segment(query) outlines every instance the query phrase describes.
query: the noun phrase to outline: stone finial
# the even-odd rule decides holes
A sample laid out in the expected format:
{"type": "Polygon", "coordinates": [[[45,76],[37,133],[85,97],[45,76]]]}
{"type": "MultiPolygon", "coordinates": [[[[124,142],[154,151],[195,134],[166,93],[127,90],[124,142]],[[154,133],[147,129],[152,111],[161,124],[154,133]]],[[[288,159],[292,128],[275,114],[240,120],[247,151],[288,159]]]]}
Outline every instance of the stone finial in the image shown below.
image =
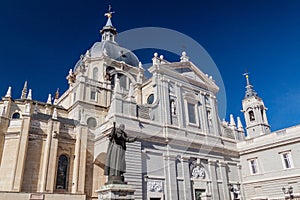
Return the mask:
{"type": "Polygon", "coordinates": [[[230,125],[229,123],[230,127],[235,128],[236,126],[236,124],[234,118],[232,114],[230,114],[230,125]]]}
{"type": "Polygon", "coordinates": [[[21,99],[26,99],[27,91],[27,81],[25,81],[24,85],[22,90],[21,99]]]}
{"type": "Polygon", "coordinates": [[[243,127],[240,117],[237,117],[237,127],[239,131],[243,131],[244,130],[243,127]]]}
{"type": "Polygon", "coordinates": [[[49,96],[48,94],[47,104],[52,104],[52,98],[50,93],[49,96]]]}
{"type": "Polygon", "coordinates": [[[69,75],[73,75],[73,72],[71,68],[69,71],[69,75]]]}
{"type": "Polygon", "coordinates": [[[32,100],[32,89],[29,89],[29,91],[27,97],[28,100],[32,100]]]}
{"type": "Polygon", "coordinates": [[[188,62],[189,61],[189,57],[187,56],[185,50],[184,52],[183,50],[182,55],[180,58],[180,62],[188,62]]]}
{"type": "Polygon", "coordinates": [[[158,52],[157,54],[155,51],[154,56],[152,59],[153,65],[156,65],[160,63],[158,56],[158,52]]]}
{"type": "Polygon", "coordinates": [[[226,119],[223,118],[222,123],[224,126],[228,126],[228,122],[224,120],[226,119]]]}
{"type": "Polygon", "coordinates": [[[57,119],[57,110],[58,109],[54,108],[52,116],[52,119],[57,119]]]}
{"type": "Polygon", "coordinates": [[[54,104],[55,106],[58,102],[59,96],[59,88],[57,88],[54,99],[54,104]]]}
{"type": "Polygon", "coordinates": [[[6,94],[5,97],[11,98],[11,86],[9,86],[6,94]]]}

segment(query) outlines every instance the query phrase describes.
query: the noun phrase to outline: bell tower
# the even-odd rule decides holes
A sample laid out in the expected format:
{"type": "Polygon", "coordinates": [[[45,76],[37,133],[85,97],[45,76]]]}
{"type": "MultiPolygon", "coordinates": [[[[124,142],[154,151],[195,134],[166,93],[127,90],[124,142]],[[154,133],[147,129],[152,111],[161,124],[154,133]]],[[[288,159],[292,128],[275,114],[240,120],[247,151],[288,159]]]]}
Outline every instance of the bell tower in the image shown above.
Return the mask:
{"type": "Polygon", "coordinates": [[[263,101],[257,94],[253,87],[250,83],[249,78],[249,74],[245,72],[244,76],[246,77],[246,89],[245,96],[242,102],[243,111],[246,125],[247,138],[251,138],[270,133],[270,126],[268,123],[266,112],[267,108],[265,106],[263,101]]]}

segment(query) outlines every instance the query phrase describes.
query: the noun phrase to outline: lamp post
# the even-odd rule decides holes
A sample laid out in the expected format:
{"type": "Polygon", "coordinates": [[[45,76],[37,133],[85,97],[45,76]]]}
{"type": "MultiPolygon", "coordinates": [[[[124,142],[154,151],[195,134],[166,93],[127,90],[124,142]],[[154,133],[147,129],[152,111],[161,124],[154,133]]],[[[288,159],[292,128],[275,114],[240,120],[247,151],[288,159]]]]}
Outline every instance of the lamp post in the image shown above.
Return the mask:
{"type": "Polygon", "coordinates": [[[239,199],[240,189],[240,184],[238,181],[236,185],[235,183],[234,185],[230,183],[231,184],[228,184],[229,191],[233,193],[233,200],[241,200],[239,199]]]}
{"type": "Polygon", "coordinates": [[[282,190],[284,194],[288,194],[289,195],[289,199],[294,199],[293,191],[293,187],[291,186],[290,186],[287,188],[283,187],[282,190]]]}

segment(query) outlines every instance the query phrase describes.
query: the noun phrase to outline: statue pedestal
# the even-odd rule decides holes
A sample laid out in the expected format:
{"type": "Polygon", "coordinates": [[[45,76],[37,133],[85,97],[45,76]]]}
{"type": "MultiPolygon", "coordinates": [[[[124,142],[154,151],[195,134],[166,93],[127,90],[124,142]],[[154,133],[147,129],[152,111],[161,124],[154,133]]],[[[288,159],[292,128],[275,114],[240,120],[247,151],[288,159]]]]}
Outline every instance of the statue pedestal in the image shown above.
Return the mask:
{"type": "Polygon", "coordinates": [[[99,190],[95,191],[98,193],[98,200],[134,200],[134,193],[135,191],[134,186],[129,185],[125,184],[109,184],[102,186],[99,190]]]}

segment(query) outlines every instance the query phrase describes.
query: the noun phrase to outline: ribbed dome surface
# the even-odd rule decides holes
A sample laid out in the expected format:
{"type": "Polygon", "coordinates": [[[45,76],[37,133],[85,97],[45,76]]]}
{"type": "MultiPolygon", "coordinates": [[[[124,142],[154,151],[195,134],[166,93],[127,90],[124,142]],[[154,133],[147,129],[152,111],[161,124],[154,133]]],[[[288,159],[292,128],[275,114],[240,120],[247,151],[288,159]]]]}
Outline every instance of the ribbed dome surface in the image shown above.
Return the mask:
{"type": "Polygon", "coordinates": [[[139,61],[137,57],[134,53],[127,49],[119,46],[117,43],[110,41],[100,41],[102,42],[97,42],[90,48],[91,57],[94,58],[102,56],[104,51],[106,51],[106,54],[111,58],[118,61],[123,61],[127,64],[132,65],[130,66],[135,66],[137,67],[139,63],[139,61]]]}

